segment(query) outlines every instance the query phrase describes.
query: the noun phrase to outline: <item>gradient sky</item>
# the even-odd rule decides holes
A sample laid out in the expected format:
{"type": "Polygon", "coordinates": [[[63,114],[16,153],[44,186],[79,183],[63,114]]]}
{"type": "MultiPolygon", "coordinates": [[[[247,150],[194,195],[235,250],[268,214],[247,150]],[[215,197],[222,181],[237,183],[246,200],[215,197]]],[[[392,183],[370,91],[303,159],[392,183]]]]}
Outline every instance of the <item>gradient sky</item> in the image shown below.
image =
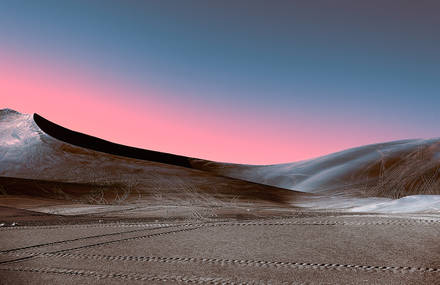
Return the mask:
{"type": "Polygon", "coordinates": [[[166,1],[80,1],[14,1],[0,0],[0,108],[7,107],[26,113],[37,112],[49,119],[64,126],[122,144],[220,161],[266,164],[301,160],[364,144],[402,139],[440,136],[440,3],[436,1],[257,1],[166,1]]]}

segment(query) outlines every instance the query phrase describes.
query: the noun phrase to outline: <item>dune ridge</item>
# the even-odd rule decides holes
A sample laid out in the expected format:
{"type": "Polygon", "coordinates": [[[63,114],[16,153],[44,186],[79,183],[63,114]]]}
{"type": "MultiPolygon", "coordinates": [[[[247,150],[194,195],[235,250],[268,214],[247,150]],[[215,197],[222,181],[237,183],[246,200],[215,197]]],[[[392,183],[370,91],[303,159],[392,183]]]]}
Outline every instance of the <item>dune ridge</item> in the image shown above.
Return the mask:
{"type": "Polygon", "coordinates": [[[361,197],[377,197],[400,198],[408,195],[429,194],[440,194],[440,139],[430,139],[406,140],[363,146],[332,154],[314,159],[293,163],[261,166],[253,165],[244,165],[220,163],[195,159],[191,160],[193,167],[222,175],[279,187],[306,192],[339,195],[347,195],[361,197]]]}
{"type": "Polygon", "coordinates": [[[113,204],[178,205],[189,207],[240,207],[247,203],[282,207],[291,206],[293,201],[304,194],[298,192],[217,175],[208,172],[172,164],[117,155],[77,146],[57,139],[49,135],[39,128],[32,116],[4,110],[0,114],[0,186],[9,195],[32,195],[41,198],[65,199],[65,201],[109,205],[113,204]]]}
{"type": "MultiPolygon", "coordinates": [[[[403,206],[410,202],[419,203],[418,210],[425,204],[435,210],[438,203],[431,207],[425,198],[434,197],[440,194],[440,139],[404,140],[363,146],[304,161],[274,165],[247,165],[216,162],[124,146],[66,129],[49,121],[38,115],[28,115],[4,108],[0,113],[0,182],[11,189],[11,184],[6,183],[6,178],[28,179],[16,182],[21,185],[33,184],[51,186],[37,195],[78,200],[99,204],[125,203],[142,199],[151,203],[197,204],[207,206],[230,205],[238,201],[244,203],[253,202],[290,206],[356,208],[360,210],[382,208],[372,204],[392,201],[383,199],[396,199],[418,195],[415,199],[404,200],[403,206]],[[52,182],[66,183],[59,187],[51,187],[52,182]],[[55,191],[64,186],[70,194],[55,191]],[[350,200],[350,198],[361,198],[366,200],[350,200]],[[84,191],[88,186],[91,192],[84,191]]],[[[22,194],[29,194],[26,189],[22,194]]]]}

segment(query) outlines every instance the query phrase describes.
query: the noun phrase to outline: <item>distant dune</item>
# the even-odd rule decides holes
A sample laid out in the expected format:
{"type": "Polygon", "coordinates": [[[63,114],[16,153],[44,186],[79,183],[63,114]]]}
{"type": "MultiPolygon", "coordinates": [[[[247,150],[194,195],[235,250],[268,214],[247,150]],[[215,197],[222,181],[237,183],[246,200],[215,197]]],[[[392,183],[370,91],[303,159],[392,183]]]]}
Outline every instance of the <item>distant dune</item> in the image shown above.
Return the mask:
{"type": "Polygon", "coordinates": [[[408,195],[429,194],[440,194],[440,139],[434,139],[424,140],[420,139],[399,141],[370,145],[354,148],[314,159],[293,163],[262,166],[231,164],[193,159],[192,163],[193,167],[222,175],[279,187],[314,193],[363,197],[377,197],[400,198],[408,195]]]}

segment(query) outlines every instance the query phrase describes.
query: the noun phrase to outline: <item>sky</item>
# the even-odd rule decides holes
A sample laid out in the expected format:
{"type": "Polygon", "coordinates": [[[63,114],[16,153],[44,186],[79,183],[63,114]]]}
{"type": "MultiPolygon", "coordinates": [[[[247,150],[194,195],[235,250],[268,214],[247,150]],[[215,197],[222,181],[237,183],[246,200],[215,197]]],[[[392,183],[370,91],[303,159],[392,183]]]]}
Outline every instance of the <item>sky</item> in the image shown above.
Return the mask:
{"type": "Polygon", "coordinates": [[[385,1],[381,0],[359,1],[267,1],[251,0],[200,1],[70,0],[64,1],[0,0],[0,108],[11,108],[24,113],[38,113],[50,120],[69,128],[115,142],[138,147],[218,161],[254,164],[268,164],[290,162],[316,157],[355,146],[402,139],[440,137],[440,75],[440,3],[436,1],[385,1]]]}

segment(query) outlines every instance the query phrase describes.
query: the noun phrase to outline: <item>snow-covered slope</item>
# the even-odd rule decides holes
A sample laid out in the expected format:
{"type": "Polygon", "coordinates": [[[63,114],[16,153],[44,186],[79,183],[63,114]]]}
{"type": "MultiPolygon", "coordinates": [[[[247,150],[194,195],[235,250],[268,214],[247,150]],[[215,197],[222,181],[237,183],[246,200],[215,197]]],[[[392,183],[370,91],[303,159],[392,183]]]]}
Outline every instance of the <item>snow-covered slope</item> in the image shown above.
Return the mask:
{"type": "Polygon", "coordinates": [[[398,141],[364,146],[305,161],[285,164],[261,166],[230,164],[220,163],[201,160],[193,160],[192,165],[196,168],[213,172],[217,174],[300,191],[316,193],[326,193],[334,195],[351,195],[365,197],[383,197],[398,198],[409,195],[422,194],[440,194],[440,139],[419,140],[398,141]]]}

